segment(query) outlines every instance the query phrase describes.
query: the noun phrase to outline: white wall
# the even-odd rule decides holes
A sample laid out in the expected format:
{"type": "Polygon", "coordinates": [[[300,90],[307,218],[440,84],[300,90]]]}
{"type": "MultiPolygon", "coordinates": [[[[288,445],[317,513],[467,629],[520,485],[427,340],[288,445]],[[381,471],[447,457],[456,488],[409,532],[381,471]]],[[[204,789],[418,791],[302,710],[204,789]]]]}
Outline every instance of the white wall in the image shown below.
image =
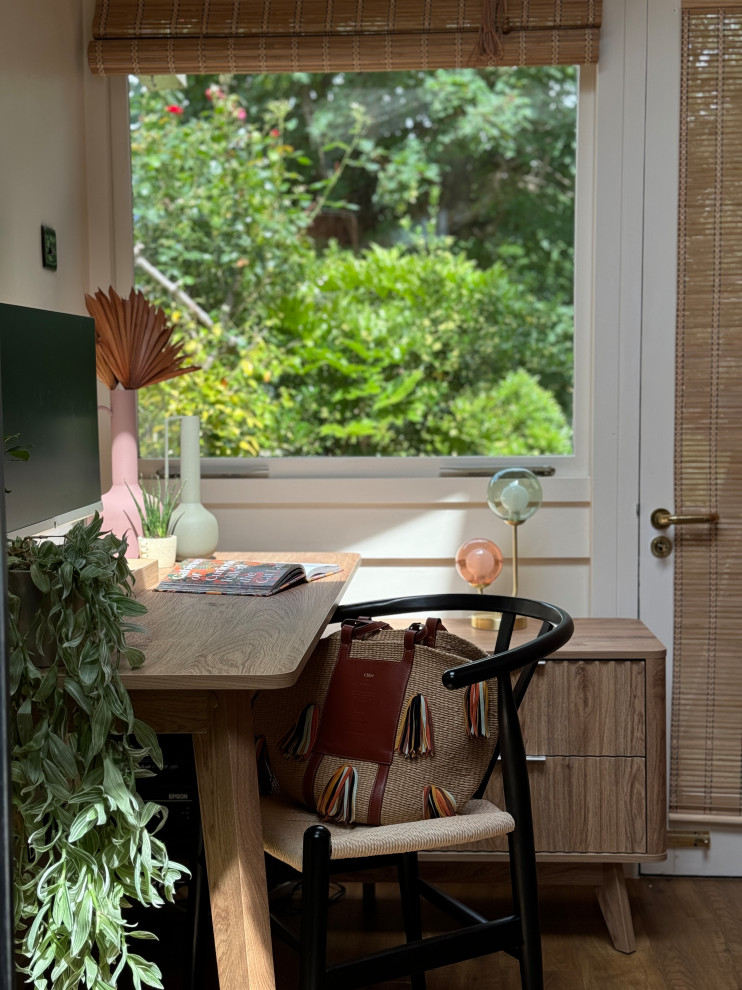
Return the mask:
{"type": "Polygon", "coordinates": [[[85,127],[83,91],[83,45],[82,16],[79,0],[26,0],[21,4],[4,4],[0,34],[0,261],[0,300],[9,303],[79,313],[85,313],[82,291],[88,284],[87,190],[85,127]],[[59,263],[57,273],[41,269],[40,224],[57,229],[59,263]]]}
{"type": "MultiPolygon", "coordinates": [[[[88,0],[25,0],[21,3],[4,2],[0,16],[0,302],[85,315],[84,293],[112,284],[131,287],[131,252],[126,250],[126,226],[132,226],[126,193],[112,195],[121,150],[111,131],[111,101],[125,95],[125,80],[98,80],[88,71],[85,52],[93,10],[88,0]],[[56,273],[41,267],[40,230],[42,223],[57,230],[58,266],[56,273]],[[116,234],[115,221],[118,215],[120,230],[116,234]],[[118,266],[115,247],[120,244],[118,266]]],[[[108,432],[105,417],[101,422],[103,443],[108,432]]],[[[127,122],[118,115],[119,127],[127,122]]]]}
{"type": "MultiPolygon", "coordinates": [[[[362,553],[363,563],[348,596],[356,600],[406,594],[468,590],[453,568],[456,549],[464,541],[478,536],[493,540],[503,552],[506,567],[490,589],[497,594],[512,593],[511,528],[491,512],[486,501],[487,477],[408,479],[393,478],[343,479],[203,479],[201,498],[218,519],[220,531],[219,550],[352,551],[362,553]]],[[[590,486],[586,478],[543,478],[544,504],[519,530],[519,593],[523,596],[555,601],[576,616],[589,615],[590,587],[590,486]]]]}

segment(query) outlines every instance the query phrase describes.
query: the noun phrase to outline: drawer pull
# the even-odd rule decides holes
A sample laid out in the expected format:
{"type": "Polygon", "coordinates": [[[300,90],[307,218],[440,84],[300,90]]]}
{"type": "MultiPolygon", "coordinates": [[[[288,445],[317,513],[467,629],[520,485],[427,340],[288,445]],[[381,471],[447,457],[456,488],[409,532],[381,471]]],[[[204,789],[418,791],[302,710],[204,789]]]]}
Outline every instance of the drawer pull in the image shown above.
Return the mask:
{"type": "MultiPolygon", "coordinates": [[[[547,755],[526,755],[526,763],[545,763],[547,759],[547,755]]],[[[499,761],[502,759],[501,755],[498,755],[497,760],[499,761]]]]}

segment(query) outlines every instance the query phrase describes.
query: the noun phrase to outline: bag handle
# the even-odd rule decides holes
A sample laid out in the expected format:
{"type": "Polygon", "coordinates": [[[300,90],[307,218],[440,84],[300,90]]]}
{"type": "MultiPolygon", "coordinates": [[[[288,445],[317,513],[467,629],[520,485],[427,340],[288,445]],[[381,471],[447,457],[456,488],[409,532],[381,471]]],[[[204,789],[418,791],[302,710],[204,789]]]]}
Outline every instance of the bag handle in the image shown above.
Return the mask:
{"type": "Polygon", "coordinates": [[[438,631],[447,631],[440,618],[433,617],[429,617],[424,624],[419,622],[412,623],[408,628],[416,632],[415,642],[421,645],[428,647],[435,648],[437,635],[438,631]]]}
{"type": "Polygon", "coordinates": [[[343,621],[341,628],[341,644],[349,646],[354,639],[363,639],[380,630],[392,628],[389,624],[385,622],[372,619],[368,617],[360,617],[353,619],[347,619],[343,621]]]}
{"type": "MultiPolygon", "coordinates": [[[[360,617],[344,620],[341,627],[341,642],[338,660],[350,657],[350,652],[354,641],[365,639],[378,631],[392,629],[388,623],[372,619],[368,617],[360,617]]],[[[425,641],[428,631],[427,627],[419,623],[413,623],[408,629],[404,630],[402,662],[410,666],[412,665],[416,645],[425,641]]]]}

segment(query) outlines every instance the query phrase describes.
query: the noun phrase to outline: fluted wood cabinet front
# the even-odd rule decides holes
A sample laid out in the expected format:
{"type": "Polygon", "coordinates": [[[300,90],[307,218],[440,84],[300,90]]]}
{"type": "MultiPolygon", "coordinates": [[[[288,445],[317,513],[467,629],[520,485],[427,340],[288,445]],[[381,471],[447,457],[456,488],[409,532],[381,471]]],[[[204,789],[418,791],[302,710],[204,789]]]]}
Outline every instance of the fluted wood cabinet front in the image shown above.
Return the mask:
{"type": "MultiPolygon", "coordinates": [[[[536,847],[540,859],[623,861],[658,860],[665,856],[666,803],[665,746],[665,649],[640,622],[628,619],[576,619],[573,639],[551,659],[538,667],[521,708],[521,722],[529,765],[536,847]]],[[[447,628],[478,642],[485,649],[492,648],[493,633],[472,629],[466,620],[446,620],[447,628]]],[[[462,852],[506,852],[507,841],[504,837],[462,848],[462,852]]],[[[487,795],[497,806],[505,807],[499,774],[495,773],[487,795]]]]}
{"type": "MultiPolygon", "coordinates": [[[[646,819],[645,806],[646,784],[645,761],[640,758],[607,758],[550,756],[530,764],[530,779],[536,849],[541,853],[556,853],[627,854],[633,858],[636,853],[646,849],[646,819]],[[620,794],[621,810],[617,809],[617,798],[620,794]]],[[[481,851],[507,851],[507,837],[503,836],[469,847],[481,851]]],[[[486,796],[501,808],[505,805],[500,781],[496,776],[486,796]]]]}

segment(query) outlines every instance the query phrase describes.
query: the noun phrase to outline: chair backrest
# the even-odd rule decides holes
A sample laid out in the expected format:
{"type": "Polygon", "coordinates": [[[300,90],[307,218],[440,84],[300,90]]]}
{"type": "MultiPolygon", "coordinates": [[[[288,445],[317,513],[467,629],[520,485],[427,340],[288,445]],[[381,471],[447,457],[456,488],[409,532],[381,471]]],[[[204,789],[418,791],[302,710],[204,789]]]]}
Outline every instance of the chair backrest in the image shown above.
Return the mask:
{"type": "Polygon", "coordinates": [[[481,681],[496,680],[498,685],[498,740],[491,760],[474,797],[482,797],[500,754],[504,731],[508,732],[510,745],[517,751],[523,750],[517,712],[539,661],[547,659],[568,642],[573,633],[573,621],[565,611],[551,604],[523,598],[465,593],[445,593],[419,596],[407,596],[338,606],[331,619],[332,623],[363,617],[377,618],[383,616],[423,613],[442,617],[456,611],[500,613],[500,619],[493,654],[479,660],[471,661],[447,670],[442,677],[443,684],[450,690],[460,689],[481,681]],[[514,646],[511,642],[516,620],[520,616],[540,622],[536,636],[514,646]],[[510,675],[518,669],[520,673],[514,686],[510,675]]]}

